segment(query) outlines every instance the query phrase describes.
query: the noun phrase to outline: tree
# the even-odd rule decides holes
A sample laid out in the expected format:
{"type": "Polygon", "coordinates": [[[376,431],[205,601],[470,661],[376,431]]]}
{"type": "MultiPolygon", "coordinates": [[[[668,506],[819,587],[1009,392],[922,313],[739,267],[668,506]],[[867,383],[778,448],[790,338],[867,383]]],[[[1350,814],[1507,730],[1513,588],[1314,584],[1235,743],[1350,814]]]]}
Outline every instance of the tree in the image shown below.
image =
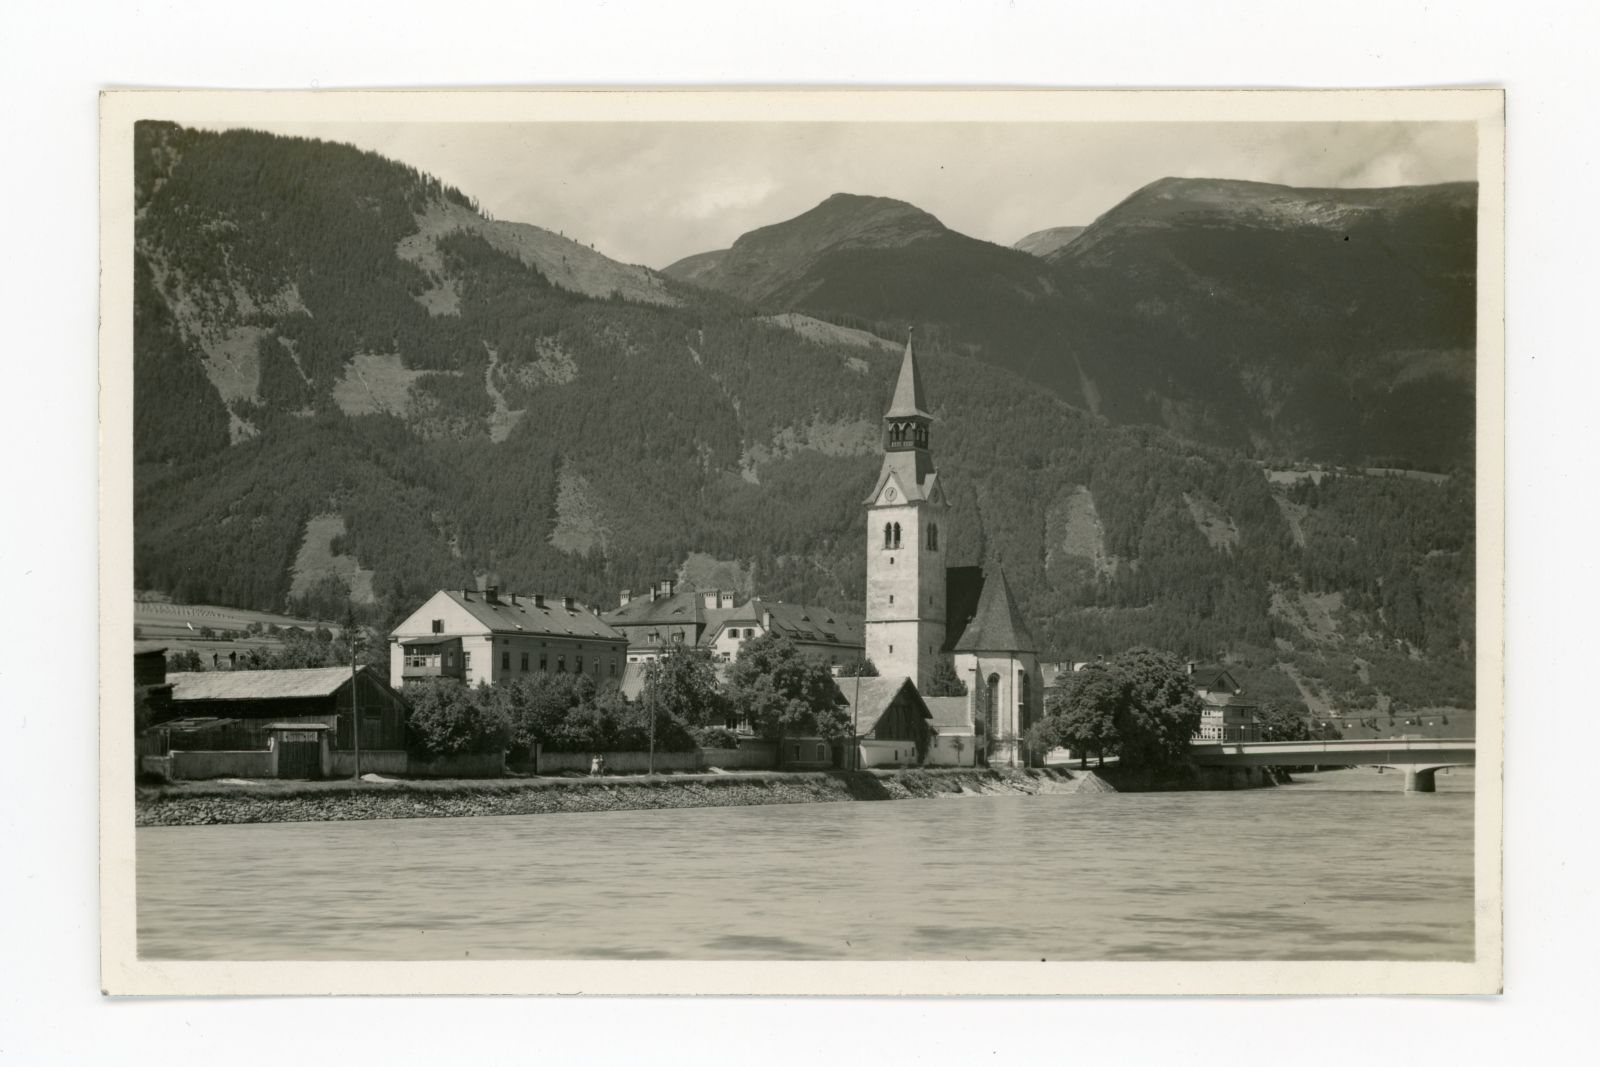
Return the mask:
{"type": "Polygon", "coordinates": [[[1281,701],[1268,701],[1258,709],[1256,717],[1262,741],[1299,741],[1312,739],[1312,730],[1308,723],[1306,716],[1292,706],[1281,701]]]}
{"type": "Polygon", "coordinates": [[[690,728],[727,723],[728,702],[721,690],[709,649],[679,646],[668,651],[647,667],[639,703],[690,728]]]}
{"type": "Polygon", "coordinates": [[[203,662],[197,651],[192,649],[183,649],[170,653],[167,658],[169,670],[175,672],[192,672],[204,670],[203,662]]]}
{"type": "Polygon", "coordinates": [[[876,677],[880,676],[879,670],[871,659],[863,656],[863,658],[841,665],[838,669],[838,677],[876,677]]]}
{"type": "Polygon", "coordinates": [[[1156,769],[1189,763],[1192,740],[1200,725],[1203,705],[1191,684],[1183,663],[1175,656],[1146,648],[1136,648],[1114,657],[1109,667],[1119,676],[1123,692],[1116,719],[1118,753],[1123,766],[1156,769]]]}
{"type": "Polygon", "coordinates": [[[827,666],[807,660],[789,639],[770,633],[743,642],[729,677],[730,696],[735,710],[749,720],[761,736],[777,741],[781,764],[784,739],[793,736],[818,736],[830,739],[847,736],[850,721],[839,701],[839,692],[827,666]]]}
{"type": "Polygon", "coordinates": [[[1083,753],[1116,754],[1124,767],[1158,769],[1188,763],[1192,739],[1200,725],[1201,703],[1191,684],[1183,664],[1174,656],[1147,648],[1135,648],[1105,661],[1092,664],[1066,678],[1061,689],[1047,701],[1046,717],[1029,729],[1029,743],[1044,749],[1064,744],[1083,753]]]}
{"type": "Polygon", "coordinates": [[[940,697],[951,696],[968,696],[967,687],[956,673],[951,658],[942,656],[936,660],[924,695],[940,697]]]}
{"type": "Polygon", "coordinates": [[[1060,689],[1046,700],[1045,716],[1027,730],[1027,742],[1034,751],[1045,752],[1060,745],[1079,753],[1080,765],[1086,766],[1088,752],[1095,752],[1102,762],[1107,751],[1116,751],[1118,738],[1116,718],[1123,696],[1121,681],[1108,665],[1102,662],[1092,664],[1065,677],[1060,689]]]}

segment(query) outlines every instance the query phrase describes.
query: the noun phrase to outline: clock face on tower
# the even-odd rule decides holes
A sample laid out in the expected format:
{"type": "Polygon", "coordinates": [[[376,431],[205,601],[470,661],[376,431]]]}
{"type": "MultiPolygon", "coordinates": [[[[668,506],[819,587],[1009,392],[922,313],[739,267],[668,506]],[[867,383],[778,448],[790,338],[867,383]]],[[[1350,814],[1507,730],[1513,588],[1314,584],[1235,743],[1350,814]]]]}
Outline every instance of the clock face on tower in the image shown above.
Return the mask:
{"type": "Polygon", "coordinates": [[[885,500],[892,503],[897,499],[897,490],[892,485],[886,489],[884,494],[885,500]]]}

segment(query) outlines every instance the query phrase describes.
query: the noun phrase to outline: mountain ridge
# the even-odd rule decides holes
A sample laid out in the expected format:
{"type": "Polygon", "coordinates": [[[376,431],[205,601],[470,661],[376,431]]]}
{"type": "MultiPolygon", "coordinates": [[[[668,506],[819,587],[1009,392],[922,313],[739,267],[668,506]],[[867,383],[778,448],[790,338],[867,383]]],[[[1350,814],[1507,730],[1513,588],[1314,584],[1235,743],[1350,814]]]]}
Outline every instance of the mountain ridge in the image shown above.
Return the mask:
{"type": "MultiPolygon", "coordinates": [[[[668,303],[558,285],[515,245],[472,223],[440,228],[415,255],[425,218],[475,210],[469,197],[405,166],[325,142],[141,126],[135,302],[135,582],[189,601],[336,613],[357,574],[380,621],[443,589],[496,573],[507,587],[567,592],[598,605],[706,557],[742,574],[766,597],[847,609],[860,603],[866,563],[859,504],[879,464],[872,438],[893,389],[905,319],[759,306],[666,276],[668,303]],[[234,378],[210,378],[225,356],[234,378]]],[[[934,415],[934,450],[953,505],[952,565],[1001,561],[1044,656],[1069,660],[1145,642],[1199,657],[1231,651],[1255,694],[1300,699],[1286,672],[1354,701],[1471,700],[1471,478],[1427,482],[1350,476],[1278,480],[1238,451],[1156,427],[1095,416],[1029,376],[1027,361],[997,362],[986,346],[1031,340],[1009,324],[1044,305],[1063,330],[1072,323],[1056,269],[1033,256],[955,234],[904,205],[843,202],[841,213],[883,228],[889,247],[842,243],[835,226],[811,226],[805,247],[826,242],[829,276],[785,278],[778,287],[840,302],[864,276],[905,308],[934,306],[915,333],[934,415]],[[938,304],[992,306],[990,316],[959,321],[938,304]]]]}

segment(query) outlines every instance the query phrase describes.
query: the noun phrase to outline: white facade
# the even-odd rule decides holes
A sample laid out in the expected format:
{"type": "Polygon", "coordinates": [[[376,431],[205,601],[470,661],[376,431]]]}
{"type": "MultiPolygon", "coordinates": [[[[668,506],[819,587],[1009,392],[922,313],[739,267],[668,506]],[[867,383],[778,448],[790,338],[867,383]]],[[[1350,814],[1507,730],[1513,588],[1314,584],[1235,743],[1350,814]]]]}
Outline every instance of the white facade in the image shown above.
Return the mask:
{"type": "Polygon", "coordinates": [[[1042,679],[1035,653],[1023,651],[1005,652],[962,652],[955,655],[955,669],[975,701],[973,722],[982,724],[983,741],[989,766],[1021,766],[1027,761],[1021,735],[1042,716],[1042,679]]]}

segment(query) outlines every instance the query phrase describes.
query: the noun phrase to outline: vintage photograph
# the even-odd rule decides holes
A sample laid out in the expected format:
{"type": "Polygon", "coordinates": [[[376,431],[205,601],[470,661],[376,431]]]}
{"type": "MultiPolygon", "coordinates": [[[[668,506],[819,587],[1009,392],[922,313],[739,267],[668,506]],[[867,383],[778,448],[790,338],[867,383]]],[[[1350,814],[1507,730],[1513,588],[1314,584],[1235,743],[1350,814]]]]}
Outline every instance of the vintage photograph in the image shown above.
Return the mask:
{"type": "Polygon", "coordinates": [[[1499,988],[1502,98],[1497,92],[1365,93],[109,93],[104,102],[102,833],[107,983],[112,992],[519,991],[583,991],[895,992],[1185,991],[1461,992],[1499,988]]]}

